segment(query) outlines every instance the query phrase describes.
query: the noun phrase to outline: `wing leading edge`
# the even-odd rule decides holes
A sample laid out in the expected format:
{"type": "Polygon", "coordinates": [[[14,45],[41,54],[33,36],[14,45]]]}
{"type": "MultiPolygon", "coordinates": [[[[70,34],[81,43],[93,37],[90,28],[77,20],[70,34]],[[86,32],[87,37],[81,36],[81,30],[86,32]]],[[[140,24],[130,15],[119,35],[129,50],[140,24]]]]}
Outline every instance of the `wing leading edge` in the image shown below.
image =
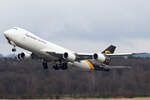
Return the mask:
{"type": "Polygon", "coordinates": [[[109,54],[105,54],[105,56],[113,57],[118,56],[132,56],[137,55],[148,54],[146,53],[142,52],[144,53],[140,52],[142,53],[119,53],[109,54]]]}

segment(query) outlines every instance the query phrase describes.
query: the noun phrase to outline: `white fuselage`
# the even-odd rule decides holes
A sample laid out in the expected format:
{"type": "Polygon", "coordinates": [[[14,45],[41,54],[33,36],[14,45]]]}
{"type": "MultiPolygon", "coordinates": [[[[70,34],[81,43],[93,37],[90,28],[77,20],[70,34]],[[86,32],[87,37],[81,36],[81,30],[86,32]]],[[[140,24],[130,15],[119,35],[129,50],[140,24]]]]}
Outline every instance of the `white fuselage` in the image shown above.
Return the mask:
{"type": "MultiPolygon", "coordinates": [[[[48,61],[53,61],[58,60],[58,58],[54,56],[52,56],[45,52],[46,51],[54,52],[58,53],[62,53],[62,54],[66,52],[74,54],[75,52],[70,50],[54,44],[44,40],[25,30],[20,28],[13,28],[9,30],[4,32],[4,34],[7,39],[11,44],[12,45],[14,45],[20,47],[29,51],[33,53],[42,59],[44,59],[48,61]]],[[[92,65],[87,61],[83,60],[84,61],[76,62],[77,61],[68,63],[70,64],[77,67],[87,70],[92,70],[90,69],[94,70],[92,65]]]]}

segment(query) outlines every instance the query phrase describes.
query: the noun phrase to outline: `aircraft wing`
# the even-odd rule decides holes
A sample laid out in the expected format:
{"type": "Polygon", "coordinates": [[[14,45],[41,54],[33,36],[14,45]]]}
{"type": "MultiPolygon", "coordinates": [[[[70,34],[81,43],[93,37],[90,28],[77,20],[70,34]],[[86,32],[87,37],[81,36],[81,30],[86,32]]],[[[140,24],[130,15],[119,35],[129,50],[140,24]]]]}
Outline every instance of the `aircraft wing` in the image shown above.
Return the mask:
{"type": "MultiPolygon", "coordinates": [[[[107,54],[103,54],[106,56],[111,57],[124,56],[131,56],[135,55],[148,54],[146,53],[142,52],[144,53],[121,53],[107,54]]],[[[93,59],[93,54],[91,53],[78,53],[77,56],[81,59],[79,60],[89,59],[93,59]]]]}
{"type": "Polygon", "coordinates": [[[131,56],[135,55],[148,54],[146,53],[142,52],[144,53],[119,53],[109,54],[105,54],[105,56],[113,57],[118,56],[131,56]]]}
{"type": "Polygon", "coordinates": [[[77,56],[77,60],[82,60],[93,59],[93,54],[89,53],[78,53],[76,54],[77,56]]]}
{"type": "Polygon", "coordinates": [[[47,51],[46,53],[50,55],[61,59],[62,57],[63,59],[63,53],[50,52],[47,51]]]}
{"type": "MultiPolygon", "coordinates": [[[[92,56],[94,55],[87,53],[84,53],[80,54],[75,54],[77,58],[76,60],[78,61],[83,60],[92,59],[92,56]]],[[[46,54],[47,53],[52,56],[62,59],[63,59],[63,57],[64,53],[48,52],[47,50],[46,54]]]]}
{"type": "MultiPolygon", "coordinates": [[[[77,58],[76,60],[78,61],[82,60],[93,59],[93,54],[91,53],[77,53],[75,54],[77,58]]],[[[112,54],[104,54],[104,56],[109,57],[113,57],[126,56],[131,56],[136,55],[147,54],[145,53],[116,53],[112,54]]],[[[63,53],[49,52],[45,52],[47,53],[58,58],[63,59],[63,53]]]]}

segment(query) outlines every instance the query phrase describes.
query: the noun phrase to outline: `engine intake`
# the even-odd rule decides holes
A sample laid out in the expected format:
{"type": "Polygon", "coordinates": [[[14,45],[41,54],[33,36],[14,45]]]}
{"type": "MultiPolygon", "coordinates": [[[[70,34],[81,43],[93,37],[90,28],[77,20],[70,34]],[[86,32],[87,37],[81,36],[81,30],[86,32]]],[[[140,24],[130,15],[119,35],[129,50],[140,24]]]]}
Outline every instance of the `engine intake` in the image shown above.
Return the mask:
{"type": "Polygon", "coordinates": [[[68,53],[66,51],[64,54],[64,58],[67,59],[68,57],[68,53]]]}
{"type": "Polygon", "coordinates": [[[93,56],[94,59],[97,60],[102,63],[105,62],[106,58],[103,54],[99,54],[95,53],[93,56]]]}
{"type": "Polygon", "coordinates": [[[76,55],[74,54],[65,52],[63,56],[64,59],[68,59],[67,60],[72,62],[76,60],[76,55]]]}
{"type": "Polygon", "coordinates": [[[18,60],[25,60],[32,59],[32,58],[31,54],[25,53],[23,52],[17,55],[18,60]]]}

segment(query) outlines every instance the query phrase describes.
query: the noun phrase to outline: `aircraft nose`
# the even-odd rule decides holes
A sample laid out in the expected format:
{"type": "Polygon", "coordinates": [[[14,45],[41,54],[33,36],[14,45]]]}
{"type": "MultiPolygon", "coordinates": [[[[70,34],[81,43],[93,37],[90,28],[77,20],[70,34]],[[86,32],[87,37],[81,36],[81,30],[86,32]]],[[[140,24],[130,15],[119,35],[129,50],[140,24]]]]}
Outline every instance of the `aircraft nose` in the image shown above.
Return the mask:
{"type": "Polygon", "coordinates": [[[3,32],[4,35],[7,36],[7,32],[3,32]]]}
{"type": "Polygon", "coordinates": [[[5,37],[9,37],[10,31],[9,30],[4,32],[3,33],[5,37]]]}

